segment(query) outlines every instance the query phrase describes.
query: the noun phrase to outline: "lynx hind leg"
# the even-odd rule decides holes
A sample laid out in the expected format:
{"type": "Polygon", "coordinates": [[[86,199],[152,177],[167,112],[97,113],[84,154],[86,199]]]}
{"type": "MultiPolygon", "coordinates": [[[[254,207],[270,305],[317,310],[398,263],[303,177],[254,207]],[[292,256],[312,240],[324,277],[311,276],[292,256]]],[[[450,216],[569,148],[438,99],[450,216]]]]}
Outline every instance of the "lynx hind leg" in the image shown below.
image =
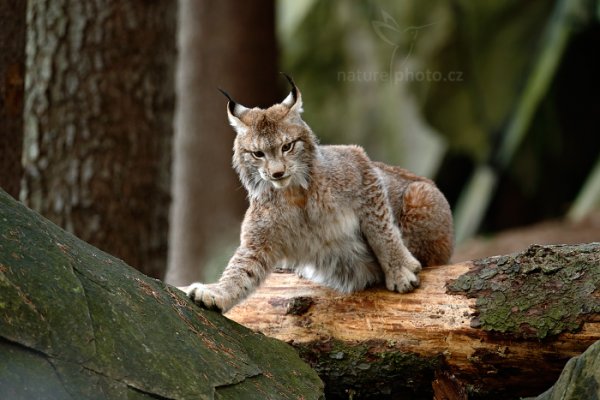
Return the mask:
{"type": "Polygon", "coordinates": [[[444,196],[435,185],[426,181],[417,181],[409,184],[404,192],[402,206],[397,219],[401,228],[404,242],[411,253],[425,266],[443,265],[449,262],[453,249],[453,227],[451,210],[447,201],[444,196]]]}

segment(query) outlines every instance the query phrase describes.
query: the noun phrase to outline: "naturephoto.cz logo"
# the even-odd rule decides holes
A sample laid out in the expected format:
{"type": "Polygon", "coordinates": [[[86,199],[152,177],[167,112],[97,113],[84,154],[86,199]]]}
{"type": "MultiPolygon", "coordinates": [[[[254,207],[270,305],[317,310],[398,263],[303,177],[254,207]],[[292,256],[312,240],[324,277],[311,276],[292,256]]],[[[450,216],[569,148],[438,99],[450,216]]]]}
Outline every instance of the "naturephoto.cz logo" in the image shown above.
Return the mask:
{"type": "Polygon", "coordinates": [[[405,82],[461,82],[463,79],[463,71],[448,71],[444,72],[430,69],[422,70],[413,70],[408,68],[408,61],[415,48],[417,41],[420,32],[434,25],[436,22],[418,26],[410,26],[403,29],[393,17],[385,11],[381,9],[382,20],[377,20],[371,21],[372,26],[377,36],[383,41],[392,47],[388,70],[386,71],[367,71],[363,70],[343,71],[338,71],[337,76],[337,81],[356,82],[390,82],[394,83],[405,82]],[[398,63],[398,54],[401,49],[405,49],[404,53],[398,63]],[[395,68],[395,64],[399,65],[395,68]]]}
{"type": "Polygon", "coordinates": [[[364,70],[342,71],[337,71],[337,80],[347,82],[390,82],[397,83],[402,81],[407,82],[461,82],[463,78],[463,71],[450,71],[445,73],[429,70],[416,71],[405,69],[390,73],[386,71],[368,71],[364,70]]]}

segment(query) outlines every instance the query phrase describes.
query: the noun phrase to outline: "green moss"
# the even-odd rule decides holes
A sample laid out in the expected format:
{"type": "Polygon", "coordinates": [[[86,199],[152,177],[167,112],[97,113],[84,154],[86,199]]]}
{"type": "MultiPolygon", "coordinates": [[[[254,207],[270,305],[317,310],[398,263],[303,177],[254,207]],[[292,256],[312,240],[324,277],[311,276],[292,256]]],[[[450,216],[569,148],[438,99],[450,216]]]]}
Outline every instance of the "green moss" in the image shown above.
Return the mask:
{"type": "Polygon", "coordinates": [[[600,285],[600,243],[572,246],[543,246],[533,245],[523,252],[512,256],[500,256],[477,261],[473,270],[461,276],[448,286],[449,292],[462,293],[476,299],[477,314],[472,322],[472,326],[495,332],[508,333],[527,338],[537,338],[541,339],[567,331],[572,332],[578,330],[587,317],[595,313],[600,313],[600,299],[594,293],[600,285]]]}
{"type": "MultiPolygon", "coordinates": [[[[3,339],[6,345],[0,348],[0,386],[9,392],[20,388],[10,387],[13,367],[18,369],[23,357],[34,358],[40,374],[40,386],[34,394],[47,389],[55,393],[69,392],[76,398],[118,399],[141,398],[203,399],[213,398],[218,388],[227,387],[229,393],[240,393],[249,398],[252,392],[256,398],[320,398],[323,385],[314,371],[301,361],[289,345],[254,333],[219,314],[198,308],[180,292],[159,281],[148,278],[119,260],[78,239],[16,202],[0,190],[0,305],[0,345],[3,339]]],[[[62,395],[55,397],[34,395],[30,398],[70,398],[62,395]]]]}
{"type": "Polygon", "coordinates": [[[416,399],[425,398],[430,399],[432,395],[431,387],[434,371],[440,367],[442,360],[438,358],[426,358],[413,353],[404,352],[386,341],[373,341],[360,344],[335,340],[329,340],[325,342],[302,344],[296,345],[302,358],[313,367],[325,382],[327,399],[345,398],[397,398],[416,399]]]}

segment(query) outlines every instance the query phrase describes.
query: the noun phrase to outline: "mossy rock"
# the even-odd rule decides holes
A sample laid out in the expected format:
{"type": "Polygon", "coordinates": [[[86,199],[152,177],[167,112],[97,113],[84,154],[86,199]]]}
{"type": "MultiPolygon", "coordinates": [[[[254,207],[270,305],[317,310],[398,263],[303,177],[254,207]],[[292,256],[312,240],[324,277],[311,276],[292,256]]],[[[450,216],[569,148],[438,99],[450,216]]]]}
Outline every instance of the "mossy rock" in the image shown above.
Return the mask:
{"type": "Polygon", "coordinates": [[[188,399],[317,399],[323,397],[323,385],[315,372],[285,343],[254,333],[217,313],[198,308],[176,289],[147,277],[119,260],[78,239],[17,202],[0,189],[0,373],[0,399],[145,399],[149,398],[188,399]]]}
{"type": "Polygon", "coordinates": [[[537,397],[528,399],[529,400],[578,400],[582,399],[591,400],[595,400],[600,399],[600,340],[590,347],[581,355],[573,358],[569,360],[556,383],[547,391],[537,397]]]}

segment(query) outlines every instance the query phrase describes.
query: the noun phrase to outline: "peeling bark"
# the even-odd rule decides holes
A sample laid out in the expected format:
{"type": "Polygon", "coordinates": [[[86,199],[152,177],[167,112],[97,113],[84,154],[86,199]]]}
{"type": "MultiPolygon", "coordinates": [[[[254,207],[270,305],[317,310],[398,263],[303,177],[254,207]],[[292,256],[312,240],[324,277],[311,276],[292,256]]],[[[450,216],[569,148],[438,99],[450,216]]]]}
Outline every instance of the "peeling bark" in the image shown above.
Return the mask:
{"type": "Polygon", "coordinates": [[[380,289],[345,295],[308,282],[290,274],[273,274],[255,294],[226,315],[251,329],[292,344],[320,375],[326,384],[326,398],[357,398],[430,399],[442,390],[464,391],[471,398],[513,398],[536,395],[550,387],[569,358],[579,354],[600,338],[600,243],[571,246],[532,246],[524,253],[426,269],[421,274],[421,287],[411,294],[399,294],[380,289]],[[444,376],[452,378],[441,382],[444,376]]]}
{"type": "Polygon", "coordinates": [[[315,372],[302,362],[290,346],[262,335],[258,335],[218,314],[198,308],[178,290],[146,276],[117,259],[78,239],[25,207],[0,189],[0,399],[104,399],[108,400],[143,399],[318,399],[322,397],[322,384],[315,372]]]}
{"type": "Polygon", "coordinates": [[[578,332],[585,321],[600,314],[600,299],[597,292],[600,285],[600,245],[596,243],[583,245],[571,246],[546,246],[532,245],[525,251],[516,256],[501,256],[475,261],[473,269],[449,284],[449,291],[453,293],[462,293],[471,298],[475,298],[477,312],[471,322],[471,326],[494,332],[507,333],[513,336],[522,338],[541,339],[567,332],[578,332]]]}
{"type": "Polygon", "coordinates": [[[151,276],[161,277],[166,265],[172,129],[174,101],[174,79],[176,2],[169,0],[143,2],[52,0],[33,0],[28,3],[27,75],[25,107],[25,173],[23,201],[70,232],[124,260],[151,276]]]}

